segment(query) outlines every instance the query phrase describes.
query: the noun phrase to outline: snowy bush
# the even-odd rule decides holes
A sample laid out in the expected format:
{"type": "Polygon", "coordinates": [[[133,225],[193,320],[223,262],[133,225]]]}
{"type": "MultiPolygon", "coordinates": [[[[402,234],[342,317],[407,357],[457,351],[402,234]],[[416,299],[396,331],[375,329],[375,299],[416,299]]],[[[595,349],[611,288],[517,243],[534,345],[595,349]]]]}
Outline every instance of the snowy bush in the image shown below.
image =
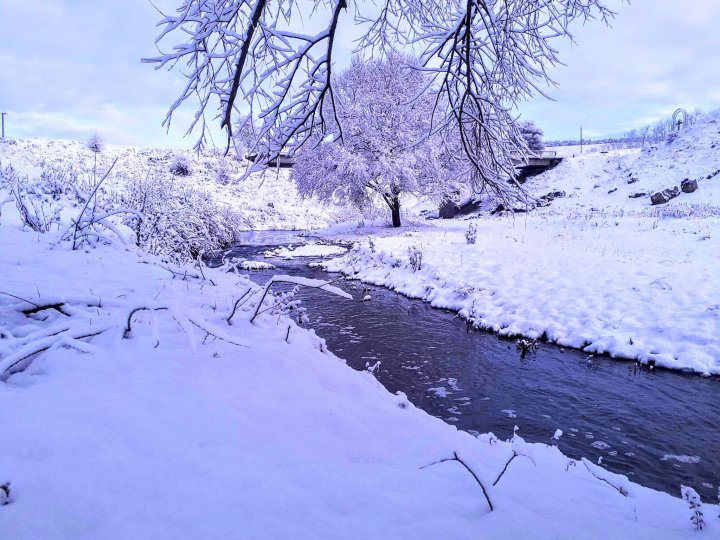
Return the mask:
{"type": "Polygon", "coordinates": [[[672,144],[677,138],[680,132],[676,131],[670,131],[667,135],[666,139],[666,143],[668,144],[672,144]]]}
{"type": "Polygon", "coordinates": [[[18,173],[11,165],[3,166],[1,161],[0,164],[0,188],[11,186],[15,183],[18,177],[18,173]]]}
{"type": "Polygon", "coordinates": [[[190,176],[192,173],[192,168],[188,159],[184,156],[177,156],[171,163],[168,170],[172,174],[176,176],[190,176]]]}
{"type": "Polygon", "coordinates": [[[86,244],[93,244],[99,241],[109,241],[106,232],[114,234],[120,241],[124,242],[123,235],[110,218],[116,216],[127,214],[135,214],[136,212],[131,210],[106,208],[102,201],[98,202],[98,195],[105,181],[117,162],[117,157],[105,174],[93,187],[79,213],[71,219],[71,225],[65,229],[61,236],[61,240],[72,240],[72,250],[78,249],[86,244]]]}
{"type": "Polygon", "coordinates": [[[53,167],[43,168],[40,174],[39,188],[45,193],[51,196],[56,200],[65,195],[72,194],[78,195],[78,190],[80,187],[78,184],[78,172],[74,169],[70,167],[64,168],[53,167]]]}
{"type": "Polygon", "coordinates": [[[299,290],[299,286],[295,286],[291,290],[282,292],[276,292],[272,294],[272,304],[268,311],[270,315],[280,316],[281,315],[294,320],[299,325],[305,324],[310,321],[306,312],[306,308],[302,307],[302,301],[297,297],[299,290]]]}
{"type": "Polygon", "coordinates": [[[690,520],[697,530],[702,530],[705,526],[704,517],[702,509],[702,502],[698,493],[691,487],[682,485],[681,488],[681,497],[688,503],[691,514],[690,520]]]}
{"type": "Polygon", "coordinates": [[[236,240],[236,231],[245,228],[241,216],[228,207],[219,205],[212,200],[209,193],[190,186],[178,187],[171,178],[159,175],[147,178],[138,177],[127,180],[125,187],[119,198],[119,206],[138,211],[139,215],[128,216],[124,222],[135,232],[135,244],[153,254],[165,256],[178,262],[196,258],[202,253],[208,255],[216,252],[236,240]]]}
{"type": "Polygon", "coordinates": [[[4,483],[0,484],[0,506],[5,506],[13,502],[13,498],[9,481],[4,483]]]}
{"type": "Polygon", "coordinates": [[[477,224],[471,223],[465,233],[467,244],[475,244],[477,237],[477,224]]]}
{"type": "Polygon", "coordinates": [[[215,177],[216,182],[222,185],[228,185],[231,181],[231,176],[226,160],[223,158],[221,158],[218,164],[215,177]]]}
{"type": "Polygon", "coordinates": [[[422,266],[422,261],[423,255],[421,250],[415,246],[408,246],[408,252],[410,265],[414,272],[421,270],[422,266]]]}
{"type": "Polygon", "coordinates": [[[35,232],[46,233],[49,231],[53,223],[59,223],[60,208],[52,204],[37,197],[35,193],[26,191],[20,181],[17,181],[12,189],[12,194],[15,200],[15,204],[23,224],[35,232]]]}

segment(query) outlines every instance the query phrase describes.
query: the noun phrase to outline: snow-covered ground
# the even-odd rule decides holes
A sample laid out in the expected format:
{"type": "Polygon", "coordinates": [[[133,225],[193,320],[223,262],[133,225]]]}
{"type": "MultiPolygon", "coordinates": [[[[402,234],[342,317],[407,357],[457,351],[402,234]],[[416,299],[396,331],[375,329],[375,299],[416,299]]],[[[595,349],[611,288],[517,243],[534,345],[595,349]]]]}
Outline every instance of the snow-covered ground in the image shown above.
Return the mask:
{"type": "Polygon", "coordinates": [[[465,219],[416,224],[396,231],[369,228],[360,232],[349,227],[330,229],[327,236],[359,240],[358,246],[346,256],[329,262],[324,267],[431,302],[434,306],[453,309],[480,325],[506,335],[543,336],[562,345],[582,348],[590,353],[602,353],[707,374],[720,374],[720,173],[720,112],[714,112],[681,134],[675,141],[646,149],[568,154],[558,167],[528,181],[525,187],[535,199],[550,193],[561,192],[550,204],[528,214],[471,216],[465,219]],[[648,194],[679,185],[685,179],[698,180],[698,190],[682,194],[665,205],[651,206],[648,194]],[[421,268],[413,268],[410,251],[422,254],[421,268]],[[466,243],[468,227],[476,228],[476,244],[466,243]]]}
{"type": "MultiPolygon", "coordinates": [[[[287,169],[252,175],[239,181],[244,172],[244,164],[232,159],[223,159],[221,152],[198,155],[194,152],[183,150],[142,149],[108,144],[97,156],[97,175],[102,176],[116,158],[117,163],[105,184],[108,189],[122,189],[127,182],[135,179],[158,178],[171,179],[173,192],[180,192],[188,188],[200,191],[221,207],[227,208],[238,214],[242,227],[249,230],[274,229],[307,230],[324,227],[333,222],[347,210],[320,205],[316,200],[300,198],[293,182],[289,181],[287,169]],[[190,166],[189,176],[172,175],[168,170],[178,158],[184,158],[190,166]]],[[[0,141],[0,164],[10,165],[24,174],[37,177],[45,170],[65,170],[72,169],[86,173],[95,169],[94,155],[83,143],[76,141],[33,139],[32,140],[0,141]]]]}
{"type": "MultiPolygon", "coordinates": [[[[312,331],[300,328],[277,309],[269,309],[250,322],[262,292],[238,273],[194,265],[180,267],[111,236],[99,242],[92,237],[77,251],[59,237],[68,218],[81,210],[60,197],[60,223],[44,234],[26,230],[10,197],[0,213],[0,509],[0,537],[16,539],[255,538],[695,538],[689,506],[681,499],[635,485],[586,461],[572,461],[551,445],[524,443],[519,433],[510,441],[499,441],[490,434],[473,437],[417,409],[402,395],[389,394],[368,372],[355,372],[333,355],[312,331]]],[[[718,506],[704,506],[705,534],[719,536],[718,506]]],[[[0,201],[8,200],[8,186],[0,189],[0,201]]]]}
{"type": "MultiPolygon", "coordinates": [[[[489,434],[476,439],[416,409],[401,395],[389,395],[369,373],[356,373],[325,349],[321,339],[284,318],[266,317],[251,325],[249,308],[225,323],[234,302],[251,286],[245,277],[205,268],[207,280],[175,278],[159,261],[114,244],[73,251],[53,237],[19,230],[3,223],[1,260],[3,291],[26,299],[2,296],[2,367],[17,359],[19,350],[67,326],[71,329],[34,360],[28,369],[0,384],[0,483],[10,482],[11,503],[0,508],[0,530],[6,538],[226,538],[415,537],[419,538],[524,537],[690,537],[689,512],[682,501],[632,484],[590,464],[571,461],[550,445],[495,441],[489,434]],[[495,510],[491,512],[480,487],[458,461],[419,468],[456,453],[481,479],[495,510]],[[108,329],[89,341],[70,338],[71,330],[108,329]],[[519,455],[496,486],[491,485],[515,450],[519,455]],[[143,305],[159,311],[134,313],[130,333],[125,332],[130,311],[143,305]],[[38,305],[63,302],[59,309],[22,314],[38,305]],[[592,473],[629,492],[626,497],[592,473]]],[[[713,515],[708,527],[720,532],[713,515]]]]}

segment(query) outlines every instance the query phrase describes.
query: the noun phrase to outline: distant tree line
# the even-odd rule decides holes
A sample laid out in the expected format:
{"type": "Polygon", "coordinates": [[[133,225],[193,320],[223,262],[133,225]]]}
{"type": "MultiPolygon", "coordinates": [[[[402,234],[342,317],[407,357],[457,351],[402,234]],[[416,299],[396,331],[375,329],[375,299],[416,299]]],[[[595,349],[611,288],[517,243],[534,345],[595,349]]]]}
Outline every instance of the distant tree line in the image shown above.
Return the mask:
{"type": "MultiPolygon", "coordinates": [[[[647,145],[656,144],[665,141],[670,133],[678,128],[673,123],[672,117],[668,117],[660,120],[653,124],[630,130],[616,137],[611,137],[587,139],[583,139],[582,143],[586,145],[597,144],[614,144],[629,148],[641,148],[647,145]]],[[[546,141],[545,145],[550,147],[561,146],[573,146],[581,144],[579,139],[567,139],[563,140],[546,141]]],[[[688,115],[687,125],[693,125],[704,113],[701,109],[696,109],[688,115]]]]}

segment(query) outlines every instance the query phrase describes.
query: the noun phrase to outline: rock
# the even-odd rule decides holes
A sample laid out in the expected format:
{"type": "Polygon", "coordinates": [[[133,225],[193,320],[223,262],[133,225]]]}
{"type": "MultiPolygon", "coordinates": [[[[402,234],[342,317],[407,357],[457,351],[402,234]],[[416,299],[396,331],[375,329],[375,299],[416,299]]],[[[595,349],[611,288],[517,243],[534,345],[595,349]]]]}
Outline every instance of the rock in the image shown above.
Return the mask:
{"type": "Polygon", "coordinates": [[[440,204],[439,209],[439,214],[442,219],[451,219],[455,217],[460,211],[459,206],[454,202],[448,199],[446,199],[440,204]]]}
{"type": "Polygon", "coordinates": [[[639,181],[639,179],[635,177],[631,177],[627,180],[627,184],[631,184],[635,183],[639,181]]]}
{"type": "Polygon", "coordinates": [[[664,204],[676,197],[680,194],[680,190],[676,185],[675,187],[666,189],[655,193],[651,195],[651,203],[654,205],[664,204]]]}
{"type": "Polygon", "coordinates": [[[554,191],[546,194],[542,196],[538,199],[538,206],[548,206],[554,199],[565,197],[566,193],[563,191],[554,191]]]}
{"type": "Polygon", "coordinates": [[[681,184],[681,188],[682,192],[687,193],[691,193],[697,190],[698,188],[698,184],[696,180],[684,179],[681,184]]]}
{"type": "Polygon", "coordinates": [[[609,189],[608,194],[611,194],[617,191],[618,188],[614,188],[610,190],[609,189]]]}
{"type": "Polygon", "coordinates": [[[639,198],[644,197],[648,195],[648,193],[644,192],[637,192],[630,195],[629,194],[629,198],[639,198]]]}

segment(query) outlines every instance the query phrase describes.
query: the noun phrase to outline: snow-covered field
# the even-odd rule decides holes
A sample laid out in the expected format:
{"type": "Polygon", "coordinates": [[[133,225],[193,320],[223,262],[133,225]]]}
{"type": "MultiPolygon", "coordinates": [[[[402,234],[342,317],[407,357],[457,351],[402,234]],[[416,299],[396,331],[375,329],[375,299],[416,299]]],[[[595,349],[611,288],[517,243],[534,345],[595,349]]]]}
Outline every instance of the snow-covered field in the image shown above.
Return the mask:
{"type": "MultiPolygon", "coordinates": [[[[590,463],[568,459],[553,446],[525,443],[518,434],[512,441],[499,441],[489,434],[475,438],[415,408],[403,395],[390,395],[369,373],[356,373],[326,349],[322,340],[283,316],[265,314],[250,323],[257,291],[227,323],[235,300],[256,287],[241,275],[216,269],[178,268],[115,241],[73,250],[52,231],[45,234],[21,230],[16,212],[6,206],[0,224],[2,274],[0,364],[4,370],[24,358],[33,360],[26,370],[0,381],[0,485],[0,532],[3,539],[241,538],[694,538],[688,505],[680,499],[635,485],[590,463]]],[[[720,534],[716,506],[704,507],[708,534],[720,534]]]]}
{"type": "Polygon", "coordinates": [[[431,302],[434,306],[453,309],[480,325],[506,335],[543,336],[562,345],[582,348],[590,353],[602,353],[707,374],[720,374],[720,174],[720,111],[707,116],[672,142],[647,149],[569,154],[557,168],[529,180],[525,186],[535,199],[554,192],[562,193],[548,205],[514,217],[481,215],[466,219],[423,223],[396,231],[368,229],[361,235],[350,227],[330,229],[327,236],[358,239],[359,244],[349,255],[326,263],[327,268],[431,302]],[[695,193],[683,193],[665,205],[651,206],[648,194],[679,185],[685,178],[699,181],[695,193]],[[465,236],[470,226],[477,229],[477,243],[469,245],[465,236]],[[412,267],[410,251],[421,254],[421,268],[412,267]],[[638,192],[647,193],[641,197],[630,197],[638,192]]]}

